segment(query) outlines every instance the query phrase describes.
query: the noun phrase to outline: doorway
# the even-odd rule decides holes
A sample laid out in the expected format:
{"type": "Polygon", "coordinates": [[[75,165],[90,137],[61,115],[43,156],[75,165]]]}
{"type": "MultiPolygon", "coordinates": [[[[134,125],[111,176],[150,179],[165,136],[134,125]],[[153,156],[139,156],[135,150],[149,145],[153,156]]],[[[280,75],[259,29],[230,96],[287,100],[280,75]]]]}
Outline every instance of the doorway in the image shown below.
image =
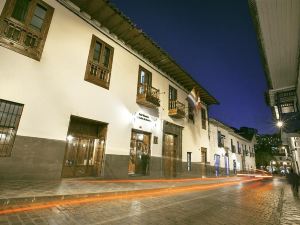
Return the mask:
{"type": "Polygon", "coordinates": [[[241,159],[242,157],[242,171],[245,172],[246,170],[245,156],[246,155],[242,155],[241,159]]]}
{"type": "Polygon", "coordinates": [[[225,172],[228,177],[230,172],[229,164],[229,160],[228,153],[226,153],[225,157],[224,155],[225,165],[225,172]]]}
{"type": "Polygon", "coordinates": [[[219,176],[220,174],[220,155],[216,154],[214,155],[215,161],[215,176],[219,176]]]}
{"type": "Polygon", "coordinates": [[[105,151],[106,136],[107,130],[107,124],[78,117],[71,116],[68,133],[64,160],[63,162],[62,177],[76,177],[95,176],[97,177],[101,175],[105,151]]]}
{"type": "Polygon", "coordinates": [[[233,160],[233,171],[235,175],[237,173],[237,169],[236,166],[237,168],[236,164],[236,160],[233,160]]]}
{"type": "Polygon", "coordinates": [[[176,144],[177,146],[177,139],[176,135],[170,134],[164,134],[164,143],[163,147],[164,151],[163,155],[164,167],[164,173],[165,177],[175,177],[176,175],[176,169],[177,153],[176,148],[177,150],[176,144]]]}
{"type": "Polygon", "coordinates": [[[131,175],[149,175],[150,171],[149,167],[150,163],[150,155],[151,157],[150,146],[151,135],[152,134],[141,131],[136,130],[132,130],[131,136],[130,149],[130,153],[128,169],[128,174],[131,175]]]}

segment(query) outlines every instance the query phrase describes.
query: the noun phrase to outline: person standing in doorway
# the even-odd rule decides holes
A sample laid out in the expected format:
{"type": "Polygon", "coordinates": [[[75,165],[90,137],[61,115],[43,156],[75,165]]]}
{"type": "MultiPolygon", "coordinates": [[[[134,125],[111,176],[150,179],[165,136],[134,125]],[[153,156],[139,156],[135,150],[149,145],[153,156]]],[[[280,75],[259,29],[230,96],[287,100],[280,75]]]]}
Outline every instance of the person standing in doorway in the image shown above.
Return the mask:
{"type": "Polygon", "coordinates": [[[149,157],[150,159],[148,152],[144,151],[141,158],[142,162],[142,167],[143,175],[148,175],[149,157]]]}
{"type": "Polygon", "coordinates": [[[298,174],[294,173],[293,169],[291,169],[291,170],[287,177],[288,181],[291,186],[291,187],[294,197],[299,197],[298,193],[299,191],[299,186],[300,178],[298,174]]]}

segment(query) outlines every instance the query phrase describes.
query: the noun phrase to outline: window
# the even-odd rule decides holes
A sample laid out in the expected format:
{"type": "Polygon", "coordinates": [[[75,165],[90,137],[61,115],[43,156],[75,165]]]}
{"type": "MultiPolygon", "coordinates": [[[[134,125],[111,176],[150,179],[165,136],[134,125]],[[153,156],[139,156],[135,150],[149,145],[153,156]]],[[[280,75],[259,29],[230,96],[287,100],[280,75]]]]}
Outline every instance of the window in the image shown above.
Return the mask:
{"type": "Polygon", "coordinates": [[[51,6],[40,0],[7,0],[3,10],[1,14],[0,21],[0,45],[24,55],[32,58],[36,60],[40,60],[43,50],[49,28],[54,10],[51,6]]]}
{"type": "Polygon", "coordinates": [[[280,105],[282,115],[283,114],[288,113],[295,112],[294,105],[294,103],[292,102],[288,103],[285,103],[280,105]]]}
{"type": "Polygon", "coordinates": [[[241,153],[240,143],[237,141],[238,154],[242,154],[241,153]]]}
{"type": "Polygon", "coordinates": [[[160,106],[160,104],[159,89],[152,87],[152,73],[141,66],[139,66],[138,75],[137,92],[137,96],[136,101],[137,103],[145,106],[151,108],[156,108],[160,106]]]}
{"type": "Polygon", "coordinates": [[[22,104],[15,103],[0,99],[0,157],[7,157],[11,156],[11,154],[14,142],[18,127],[23,108],[22,104]]]}
{"type": "Polygon", "coordinates": [[[177,99],[177,89],[173,88],[175,87],[169,86],[169,101],[176,101],[177,99]]]}
{"type": "Polygon", "coordinates": [[[233,139],[231,139],[231,149],[232,153],[236,153],[236,148],[233,143],[233,139]]]}
{"type": "Polygon", "coordinates": [[[89,54],[87,63],[85,76],[85,80],[94,84],[100,86],[104,88],[109,89],[113,56],[114,49],[110,46],[98,38],[94,35],[93,34],[92,38],[89,54]]]}
{"type": "Polygon", "coordinates": [[[202,129],[206,129],[206,120],[207,122],[206,110],[203,108],[201,108],[201,112],[202,124],[202,129]]]}
{"type": "Polygon", "coordinates": [[[195,122],[194,113],[194,107],[190,102],[189,100],[188,102],[188,119],[192,121],[194,125],[195,122]]]}
{"type": "Polygon", "coordinates": [[[185,108],[184,104],[178,101],[177,98],[177,89],[169,85],[169,115],[172,116],[172,115],[175,116],[180,117],[181,115],[182,119],[185,115],[185,108]],[[171,113],[172,111],[173,113],[173,114],[171,113]]]}
{"type": "Polygon", "coordinates": [[[218,131],[218,147],[224,147],[224,143],[225,135],[222,135],[220,131],[218,131]]]}
{"type": "Polygon", "coordinates": [[[144,68],[140,66],[139,69],[138,80],[138,84],[137,93],[140,94],[145,94],[151,90],[152,82],[152,73],[144,68]]]}

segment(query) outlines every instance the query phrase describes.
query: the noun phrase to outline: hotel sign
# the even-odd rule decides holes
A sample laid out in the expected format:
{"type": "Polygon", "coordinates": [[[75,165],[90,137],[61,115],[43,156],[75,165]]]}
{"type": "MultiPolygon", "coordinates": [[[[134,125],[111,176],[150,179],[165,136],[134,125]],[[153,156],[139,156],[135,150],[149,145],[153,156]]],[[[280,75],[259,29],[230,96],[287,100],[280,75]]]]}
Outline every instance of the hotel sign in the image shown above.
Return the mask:
{"type": "Polygon", "coordinates": [[[135,112],[133,115],[133,127],[137,129],[140,129],[145,131],[152,132],[152,131],[157,125],[156,126],[157,120],[157,118],[150,115],[146,113],[142,112],[135,112]]]}
{"type": "Polygon", "coordinates": [[[152,121],[149,115],[147,115],[143,113],[138,113],[137,118],[148,122],[152,122],[152,121]]]}

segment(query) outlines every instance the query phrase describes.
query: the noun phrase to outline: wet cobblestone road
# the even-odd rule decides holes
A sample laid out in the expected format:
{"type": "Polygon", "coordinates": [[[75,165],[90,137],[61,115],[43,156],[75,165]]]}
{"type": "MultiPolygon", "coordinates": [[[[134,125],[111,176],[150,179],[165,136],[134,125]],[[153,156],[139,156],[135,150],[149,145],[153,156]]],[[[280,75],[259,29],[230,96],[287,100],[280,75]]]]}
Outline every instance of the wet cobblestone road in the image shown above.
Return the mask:
{"type": "Polygon", "coordinates": [[[0,216],[0,225],[92,225],[100,224],[115,225],[137,225],[148,224],[171,225],[186,225],[194,224],[213,225],[224,224],[228,225],[241,224],[246,224],[253,225],[260,224],[264,225],[271,224],[300,224],[300,216],[299,200],[293,197],[289,188],[282,179],[258,181],[203,191],[195,191],[188,193],[183,193],[166,196],[126,199],[108,201],[77,205],[63,205],[50,208],[3,215],[0,216]]]}

